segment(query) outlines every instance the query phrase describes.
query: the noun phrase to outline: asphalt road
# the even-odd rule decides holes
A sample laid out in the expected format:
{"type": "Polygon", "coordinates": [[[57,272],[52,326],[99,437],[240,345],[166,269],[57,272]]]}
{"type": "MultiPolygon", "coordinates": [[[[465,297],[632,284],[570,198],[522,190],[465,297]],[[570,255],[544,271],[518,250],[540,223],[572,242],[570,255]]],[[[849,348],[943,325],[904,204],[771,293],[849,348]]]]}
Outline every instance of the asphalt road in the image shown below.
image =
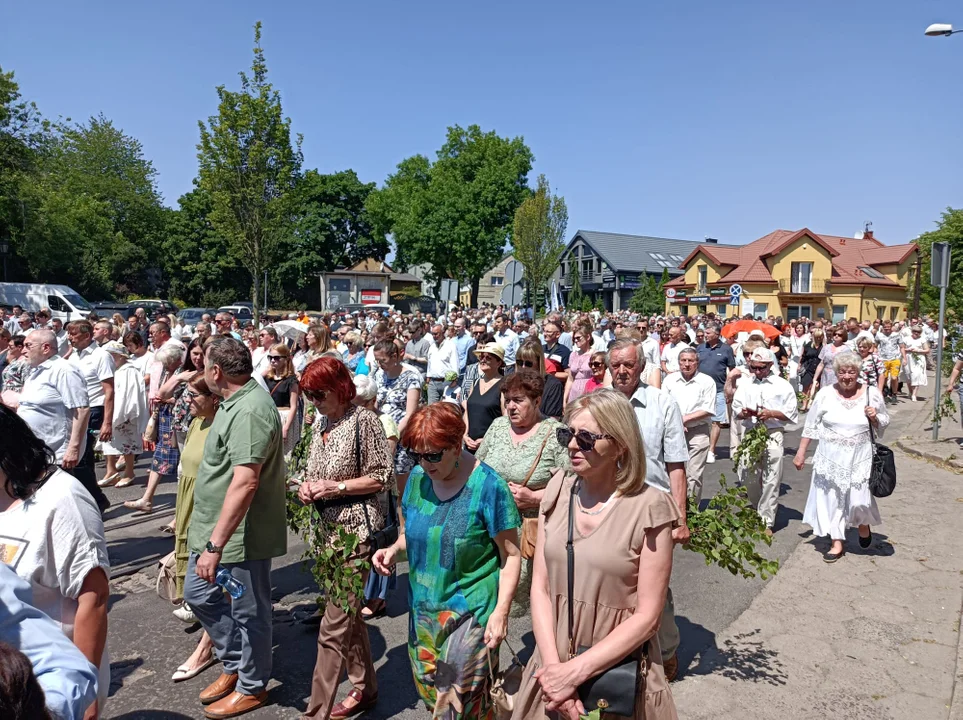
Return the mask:
{"type": "MultiPolygon", "coordinates": [[[[111,599],[109,646],[112,663],[112,694],[104,716],[108,718],[203,718],[197,694],[218,675],[217,665],[191,681],[174,685],[169,679],[175,668],[190,654],[198,637],[196,628],[188,628],[171,615],[172,608],[154,594],[156,560],[171,550],[174,542],[158,529],[173,516],[175,483],[161,484],[152,516],[136,517],[120,505],[107,512],[107,533],[114,574],[111,599]]],[[[302,546],[292,538],[287,556],[274,562],[275,644],[273,679],[270,689],[271,704],[246,716],[253,718],[296,718],[306,705],[316,653],[316,632],[294,621],[290,610],[310,607],[315,590],[309,575],[301,567],[302,546]]],[[[694,656],[714,645],[716,636],[746,609],[765,583],[759,579],[744,580],[716,566],[707,566],[701,555],[676,547],[671,585],[674,593],[682,643],[679,651],[680,673],[698,672],[694,656]]],[[[369,633],[378,675],[380,702],[367,718],[424,718],[413,687],[407,653],[407,574],[401,565],[397,590],[389,600],[387,616],[369,622],[369,633]]],[[[809,466],[798,472],[789,460],[795,453],[800,433],[797,427],[786,433],[783,481],[773,543],[765,554],[783,562],[810,530],[800,524],[810,482],[809,466]]],[[[704,498],[709,498],[718,490],[720,474],[733,479],[732,464],[722,446],[729,438],[724,429],[717,463],[707,466],[704,498]]],[[[528,618],[510,622],[509,642],[526,660],[535,644],[528,618]]],[[[139,497],[143,486],[107,491],[113,502],[139,497]]],[[[339,698],[348,693],[347,683],[343,683],[339,698]]]]}

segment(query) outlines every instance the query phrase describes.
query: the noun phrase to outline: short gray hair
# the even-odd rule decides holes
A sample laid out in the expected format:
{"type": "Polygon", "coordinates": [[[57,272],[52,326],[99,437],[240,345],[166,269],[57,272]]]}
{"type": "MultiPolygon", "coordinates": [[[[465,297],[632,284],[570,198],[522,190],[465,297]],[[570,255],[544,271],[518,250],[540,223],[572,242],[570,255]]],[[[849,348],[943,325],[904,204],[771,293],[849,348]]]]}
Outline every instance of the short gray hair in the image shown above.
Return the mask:
{"type": "Polygon", "coordinates": [[[227,377],[237,377],[250,376],[253,372],[252,354],[244,344],[230,336],[213,336],[206,345],[206,362],[212,366],[218,366],[227,377]]]}
{"type": "Polygon", "coordinates": [[[698,352],[694,347],[688,346],[679,352],[679,357],[684,354],[691,354],[696,356],[698,362],[698,352]]]}
{"type": "Polygon", "coordinates": [[[645,362],[645,358],[640,349],[639,344],[635,340],[627,339],[618,339],[610,345],[606,354],[606,365],[611,369],[611,353],[621,351],[630,348],[634,349],[637,356],[637,361],[644,366],[645,362]]]}
{"type": "Polygon", "coordinates": [[[838,374],[841,369],[846,368],[854,368],[859,372],[862,367],[862,358],[850,351],[844,351],[834,356],[832,363],[833,372],[838,374]]]}
{"type": "Polygon", "coordinates": [[[369,375],[356,375],[353,380],[356,390],[356,396],[366,403],[371,401],[377,396],[378,390],[378,385],[369,375]]]}
{"type": "Polygon", "coordinates": [[[183,362],[184,354],[183,346],[171,343],[171,344],[162,346],[155,354],[155,360],[160,363],[165,368],[171,366],[176,362],[178,366],[183,362]]]}
{"type": "Polygon", "coordinates": [[[45,344],[49,345],[56,355],[58,348],[58,342],[55,333],[51,330],[44,328],[40,329],[36,329],[27,334],[27,338],[32,338],[41,344],[45,344]]]}

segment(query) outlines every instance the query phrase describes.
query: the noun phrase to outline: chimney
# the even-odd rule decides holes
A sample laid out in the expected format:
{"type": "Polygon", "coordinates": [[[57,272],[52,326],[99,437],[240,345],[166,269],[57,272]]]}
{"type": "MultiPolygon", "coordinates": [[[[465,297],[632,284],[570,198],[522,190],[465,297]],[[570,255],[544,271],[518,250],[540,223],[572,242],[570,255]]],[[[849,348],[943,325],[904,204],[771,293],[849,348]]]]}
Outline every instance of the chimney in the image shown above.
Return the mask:
{"type": "Polygon", "coordinates": [[[705,238],[705,242],[709,244],[718,244],[718,239],[706,236],[705,238]]]}
{"type": "Polygon", "coordinates": [[[846,238],[840,238],[840,245],[845,245],[846,243],[846,238]]]}
{"type": "Polygon", "coordinates": [[[868,239],[873,240],[874,238],[872,227],[872,222],[867,220],[864,224],[864,231],[863,235],[864,239],[868,239]]]}

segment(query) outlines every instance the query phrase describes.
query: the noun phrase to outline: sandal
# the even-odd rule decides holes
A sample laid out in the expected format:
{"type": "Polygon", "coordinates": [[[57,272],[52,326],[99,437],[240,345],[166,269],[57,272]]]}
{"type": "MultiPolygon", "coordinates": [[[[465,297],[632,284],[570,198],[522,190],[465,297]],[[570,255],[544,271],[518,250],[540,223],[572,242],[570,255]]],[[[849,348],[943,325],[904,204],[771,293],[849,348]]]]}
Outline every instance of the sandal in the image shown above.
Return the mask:
{"type": "Polygon", "coordinates": [[[119,489],[127,487],[133,484],[135,479],[134,477],[124,477],[116,483],[114,487],[119,489]]]}
{"type": "Polygon", "coordinates": [[[152,513],[152,502],[143,500],[143,499],[132,501],[125,501],[124,506],[129,509],[134,510],[145,515],[152,513]]]}
{"type": "Polygon", "coordinates": [[[199,666],[192,669],[185,664],[178,667],[172,677],[172,681],[176,683],[185,681],[195,677],[218,662],[217,658],[213,654],[210,658],[199,666]]]}
{"type": "Polygon", "coordinates": [[[364,606],[361,610],[361,617],[365,620],[369,620],[381,617],[386,614],[386,602],[382,600],[376,600],[371,602],[371,605],[375,605],[377,609],[371,609],[370,605],[364,606]]]}
{"type": "Polygon", "coordinates": [[[175,527],[168,524],[160,526],[159,530],[163,533],[173,535],[175,534],[175,527]]]}
{"type": "Polygon", "coordinates": [[[117,472],[105,477],[97,482],[98,487],[103,488],[113,486],[117,484],[117,483],[122,477],[121,473],[117,472]]]}
{"type": "Polygon", "coordinates": [[[837,554],[829,552],[824,553],[823,558],[824,562],[829,563],[834,563],[840,559],[845,553],[845,550],[844,550],[837,554]]]}

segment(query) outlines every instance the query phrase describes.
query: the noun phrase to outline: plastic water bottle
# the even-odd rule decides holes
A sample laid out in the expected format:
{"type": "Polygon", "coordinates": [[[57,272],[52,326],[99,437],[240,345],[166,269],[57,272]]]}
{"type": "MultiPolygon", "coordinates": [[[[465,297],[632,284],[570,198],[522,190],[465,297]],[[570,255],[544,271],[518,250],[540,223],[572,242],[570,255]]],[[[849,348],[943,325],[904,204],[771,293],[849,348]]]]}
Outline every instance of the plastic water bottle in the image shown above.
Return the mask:
{"type": "Polygon", "coordinates": [[[232,598],[237,599],[241,597],[246,590],[246,586],[231,575],[229,569],[219,566],[215,579],[216,584],[224,589],[232,598]]]}

